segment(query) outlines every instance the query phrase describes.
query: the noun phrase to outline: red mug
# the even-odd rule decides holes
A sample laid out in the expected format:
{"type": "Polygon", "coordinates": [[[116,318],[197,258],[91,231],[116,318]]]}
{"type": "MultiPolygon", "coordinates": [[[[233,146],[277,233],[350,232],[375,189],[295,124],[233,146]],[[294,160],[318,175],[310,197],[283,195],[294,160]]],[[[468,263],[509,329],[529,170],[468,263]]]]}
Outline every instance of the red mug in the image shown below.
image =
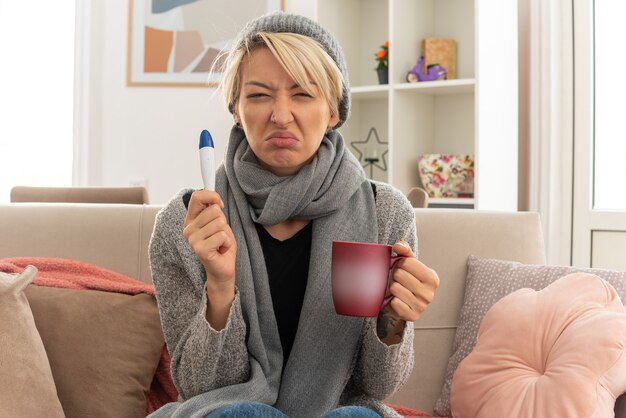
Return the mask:
{"type": "Polygon", "coordinates": [[[389,282],[391,269],[397,260],[405,257],[392,257],[392,249],[391,245],[341,241],[332,241],[332,256],[331,275],[333,300],[336,313],[342,315],[360,317],[376,317],[393,297],[385,297],[389,282]]]}

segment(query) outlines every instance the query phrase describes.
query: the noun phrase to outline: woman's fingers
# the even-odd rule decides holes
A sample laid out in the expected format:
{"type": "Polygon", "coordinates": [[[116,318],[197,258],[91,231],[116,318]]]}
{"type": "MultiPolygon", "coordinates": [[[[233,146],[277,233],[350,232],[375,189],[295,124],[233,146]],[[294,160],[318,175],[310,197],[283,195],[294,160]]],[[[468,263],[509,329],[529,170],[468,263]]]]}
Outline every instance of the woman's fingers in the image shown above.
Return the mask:
{"type": "Polygon", "coordinates": [[[414,321],[418,319],[428,306],[434,300],[435,291],[439,285],[439,279],[437,273],[415,258],[409,246],[404,243],[400,242],[394,245],[393,249],[397,254],[405,257],[397,262],[392,271],[392,280],[389,287],[389,293],[394,296],[390,303],[391,307],[399,319],[410,321],[414,321]]]}
{"type": "Polygon", "coordinates": [[[205,189],[199,190],[192,193],[191,198],[189,202],[187,214],[185,220],[185,227],[194,220],[207,208],[213,205],[217,205],[221,209],[225,206],[220,196],[217,192],[205,189]]]}
{"type": "Polygon", "coordinates": [[[218,205],[214,204],[205,208],[193,219],[186,223],[183,234],[188,241],[189,241],[192,234],[204,231],[203,237],[209,237],[211,230],[216,230],[222,227],[226,226],[227,222],[221,208],[218,205]]]}
{"type": "Polygon", "coordinates": [[[435,282],[439,279],[425,279],[422,281],[407,271],[408,270],[398,269],[393,272],[393,281],[389,290],[395,284],[397,287],[401,287],[407,290],[407,292],[413,295],[427,304],[429,304],[433,301],[436,288],[435,282]]]}
{"type": "Polygon", "coordinates": [[[197,243],[205,241],[217,234],[229,230],[229,227],[224,217],[215,217],[207,223],[196,225],[195,221],[184,229],[183,233],[186,239],[193,248],[197,243]]]}
{"type": "Polygon", "coordinates": [[[434,289],[438,288],[440,282],[437,273],[433,270],[414,257],[408,257],[398,261],[394,267],[394,270],[402,270],[407,271],[410,275],[415,277],[424,285],[434,289]]]}
{"type": "Polygon", "coordinates": [[[226,253],[234,244],[234,240],[231,234],[224,230],[221,230],[204,239],[197,242],[192,246],[194,250],[203,260],[210,261],[219,255],[226,253]]]}
{"type": "Polygon", "coordinates": [[[218,281],[229,281],[234,279],[236,248],[236,242],[232,230],[228,224],[223,211],[224,204],[219,194],[213,191],[204,189],[193,193],[189,203],[183,231],[183,235],[204,266],[208,277],[218,281]]]}
{"type": "Polygon", "coordinates": [[[393,297],[392,302],[394,302],[392,306],[398,315],[399,318],[409,321],[414,321],[418,319],[420,315],[424,312],[429,303],[424,299],[415,295],[405,287],[394,281],[390,287],[390,292],[393,297]]]}
{"type": "Polygon", "coordinates": [[[410,306],[401,299],[394,297],[389,304],[394,313],[396,318],[406,321],[414,321],[418,320],[423,310],[419,312],[410,306]]]}

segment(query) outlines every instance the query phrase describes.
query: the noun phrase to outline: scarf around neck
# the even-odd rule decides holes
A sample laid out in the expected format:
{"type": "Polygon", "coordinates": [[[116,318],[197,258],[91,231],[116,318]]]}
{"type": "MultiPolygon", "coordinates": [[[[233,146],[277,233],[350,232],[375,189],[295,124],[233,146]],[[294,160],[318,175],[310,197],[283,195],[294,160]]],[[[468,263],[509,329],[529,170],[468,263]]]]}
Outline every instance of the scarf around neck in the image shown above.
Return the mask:
{"type": "Polygon", "coordinates": [[[216,189],[225,203],[224,211],[237,243],[236,283],[247,328],[247,344],[250,366],[250,376],[247,382],[220,388],[205,394],[209,403],[219,402],[255,401],[273,405],[290,417],[317,417],[336,406],[351,375],[359,348],[364,319],[341,316],[335,313],[332,298],[330,274],[332,240],[377,242],[378,231],[374,197],[371,186],[356,158],[347,150],[340,134],[333,130],[325,136],[314,159],[293,176],[279,177],[261,167],[248,145],[243,130],[235,126],[231,132],[224,163],[217,172],[216,189]],[[271,297],[264,257],[254,223],[273,225],[289,219],[313,220],[313,227],[308,281],[296,336],[291,353],[283,369],[283,355],[271,297]]]}

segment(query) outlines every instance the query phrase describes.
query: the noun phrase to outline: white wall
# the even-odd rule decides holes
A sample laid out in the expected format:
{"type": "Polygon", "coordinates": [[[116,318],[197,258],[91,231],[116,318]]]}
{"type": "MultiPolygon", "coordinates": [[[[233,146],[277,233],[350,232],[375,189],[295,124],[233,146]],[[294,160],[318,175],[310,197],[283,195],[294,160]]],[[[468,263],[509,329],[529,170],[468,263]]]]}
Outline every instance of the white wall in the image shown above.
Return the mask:
{"type": "MultiPolygon", "coordinates": [[[[87,88],[83,94],[85,112],[81,117],[85,138],[79,139],[85,150],[81,155],[88,160],[86,164],[77,164],[83,171],[77,176],[79,185],[102,186],[126,186],[138,180],[146,180],[151,203],[163,204],[182,187],[201,187],[197,147],[201,129],[209,129],[216,143],[216,157],[221,163],[233,119],[224,107],[221,94],[212,95],[215,89],[190,87],[126,87],[128,12],[128,0],[91,1],[89,24],[85,25],[89,42],[87,88]]],[[[287,0],[285,10],[314,17],[314,2],[303,0],[287,0]]]]}

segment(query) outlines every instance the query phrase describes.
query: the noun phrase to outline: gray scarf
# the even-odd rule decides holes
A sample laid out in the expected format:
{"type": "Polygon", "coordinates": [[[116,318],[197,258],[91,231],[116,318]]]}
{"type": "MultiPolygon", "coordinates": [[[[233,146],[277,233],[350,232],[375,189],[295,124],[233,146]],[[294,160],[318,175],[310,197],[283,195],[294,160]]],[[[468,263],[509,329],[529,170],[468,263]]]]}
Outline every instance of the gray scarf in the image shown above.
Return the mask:
{"type": "Polygon", "coordinates": [[[221,388],[206,394],[208,403],[228,403],[245,400],[273,405],[291,417],[317,417],[336,406],[352,372],[361,341],[364,319],[339,316],[335,313],[332,300],[330,274],[331,240],[377,242],[378,233],[374,194],[359,163],[345,147],[343,139],[337,131],[331,131],[323,140],[316,157],[293,176],[279,177],[263,169],[250,149],[241,128],[233,127],[224,164],[217,172],[216,189],[224,199],[227,218],[237,240],[236,281],[248,334],[247,343],[250,365],[250,376],[247,382],[221,388]],[[290,356],[283,370],[283,354],[272,303],[263,253],[254,223],[273,225],[289,219],[314,220],[308,281],[297,332],[290,356]]]}

